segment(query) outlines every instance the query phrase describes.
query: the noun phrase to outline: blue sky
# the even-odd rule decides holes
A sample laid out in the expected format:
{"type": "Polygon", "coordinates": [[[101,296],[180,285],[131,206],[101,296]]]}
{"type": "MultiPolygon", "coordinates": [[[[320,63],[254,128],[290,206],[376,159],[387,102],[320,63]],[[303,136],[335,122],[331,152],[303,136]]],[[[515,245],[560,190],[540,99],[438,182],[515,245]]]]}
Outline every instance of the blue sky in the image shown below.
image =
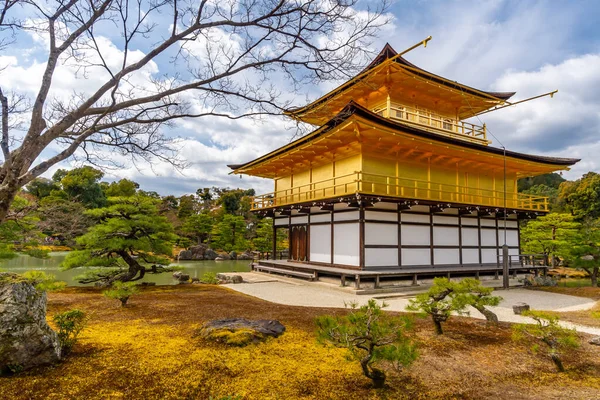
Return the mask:
{"type": "MultiPolygon", "coordinates": [[[[432,72],[484,90],[517,91],[516,100],[557,89],[560,93],[553,99],[546,98],[482,116],[492,134],[510,150],[539,154],[583,158],[580,163],[563,176],[574,180],[589,170],[600,171],[600,42],[600,1],[492,1],[394,1],[389,11],[392,17],[391,23],[381,29],[372,49],[377,52],[387,41],[397,50],[401,50],[430,35],[434,37],[426,48],[418,48],[405,56],[408,60],[432,72]]],[[[190,164],[190,168],[179,173],[163,163],[152,167],[144,165],[107,172],[107,179],[129,178],[138,181],[144,189],[179,195],[194,192],[197,188],[214,186],[255,187],[258,192],[272,191],[272,182],[255,178],[230,176],[226,164],[247,161],[287,143],[295,133],[294,124],[280,117],[271,117],[259,122],[248,120],[233,121],[207,118],[182,121],[169,129],[168,134],[182,137],[185,141],[181,154],[190,164]]],[[[36,75],[41,70],[44,51],[43,40],[23,34],[15,45],[0,56],[0,65],[10,65],[0,75],[0,82],[25,90],[35,90],[36,75]]],[[[81,90],[95,82],[64,73],[55,83],[57,91],[81,90]]],[[[332,82],[319,86],[307,86],[294,98],[297,105],[318,97],[341,82],[332,82]]],[[[164,58],[156,60],[153,74],[173,73],[174,67],[164,58]]],[[[110,45],[114,32],[106,26],[100,33],[110,45]]],[[[147,42],[134,43],[134,49],[142,53],[148,50],[147,42]]],[[[67,162],[62,167],[74,164],[67,162]]]]}

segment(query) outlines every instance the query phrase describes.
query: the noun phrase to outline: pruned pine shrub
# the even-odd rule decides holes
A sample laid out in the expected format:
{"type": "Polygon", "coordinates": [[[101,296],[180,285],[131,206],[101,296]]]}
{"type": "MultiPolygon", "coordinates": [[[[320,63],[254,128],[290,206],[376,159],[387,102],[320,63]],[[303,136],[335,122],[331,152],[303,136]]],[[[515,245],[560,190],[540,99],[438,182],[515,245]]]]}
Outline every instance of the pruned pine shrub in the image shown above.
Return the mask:
{"type": "Polygon", "coordinates": [[[202,283],[209,284],[217,284],[219,283],[219,279],[217,277],[216,273],[212,272],[207,272],[203,274],[200,280],[202,283]]]}
{"type": "Polygon", "coordinates": [[[534,340],[532,351],[536,353],[541,352],[551,359],[559,372],[564,372],[565,370],[562,360],[562,355],[570,350],[578,347],[580,343],[579,338],[575,330],[562,327],[559,323],[559,318],[553,315],[539,311],[530,310],[522,313],[522,315],[532,318],[534,322],[533,324],[522,323],[513,325],[513,340],[518,341],[534,340]]]}
{"type": "Polygon", "coordinates": [[[347,349],[349,353],[349,358],[359,362],[364,375],[372,380],[374,387],[380,388],[384,386],[386,375],[384,371],[376,366],[382,362],[389,362],[398,369],[409,367],[418,356],[415,344],[405,332],[412,330],[412,320],[406,316],[392,316],[381,310],[388,305],[379,306],[374,299],[370,299],[367,304],[359,307],[355,302],[349,305],[351,310],[348,315],[339,317],[321,316],[316,319],[318,330],[317,334],[319,342],[347,349]]]}
{"type": "Polygon", "coordinates": [[[53,319],[54,323],[58,329],[57,333],[63,354],[67,354],[70,352],[77,341],[78,336],[87,324],[87,317],[84,311],[75,309],[54,315],[53,319]]]}
{"type": "Polygon", "coordinates": [[[127,282],[115,281],[112,285],[111,289],[104,291],[103,294],[106,297],[118,300],[121,302],[121,306],[125,307],[130,297],[138,293],[138,289],[136,286],[135,282],[127,282]]]}

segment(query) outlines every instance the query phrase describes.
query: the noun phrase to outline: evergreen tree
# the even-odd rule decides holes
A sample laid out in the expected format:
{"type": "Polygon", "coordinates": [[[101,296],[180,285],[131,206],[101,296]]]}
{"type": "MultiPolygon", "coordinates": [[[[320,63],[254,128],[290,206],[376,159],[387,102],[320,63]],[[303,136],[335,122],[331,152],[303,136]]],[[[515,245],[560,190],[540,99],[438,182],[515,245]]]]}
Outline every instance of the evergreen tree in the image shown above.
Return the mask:
{"type": "Polygon", "coordinates": [[[79,278],[80,283],[102,282],[107,285],[115,281],[133,281],[141,279],[148,273],[160,273],[174,270],[168,266],[173,249],[173,244],[176,239],[172,227],[165,218],[159,215],[157,207],[158,201],[142,195],[111,198],[107,207],[86,211],[98,223],[76,241],[81,249],[68,254],[62,265],[64,269],[83,267],[101,267],[79,278]]]}
{"type": "Polygon", "coordinates": [[[521,229],[521,245],[524,253],[529,254],[543,254],[547,256],[552,266],[557,266],[559,258],[568,258],[573,246],[577,244],[578,234],[581,224],[575,221],[573,216],[568,214],[551,213],[530,221],[521,229]]]}

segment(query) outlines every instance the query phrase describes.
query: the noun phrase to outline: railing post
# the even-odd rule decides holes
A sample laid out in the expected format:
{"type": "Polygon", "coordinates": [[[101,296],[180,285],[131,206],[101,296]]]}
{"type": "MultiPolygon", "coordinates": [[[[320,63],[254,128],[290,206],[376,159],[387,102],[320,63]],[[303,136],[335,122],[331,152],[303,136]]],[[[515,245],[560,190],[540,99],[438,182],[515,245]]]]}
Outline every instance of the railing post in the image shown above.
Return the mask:
{"type": "Polygon", "coordinates": [[[509,252],[508,245],[504,244],[502,247],[503,267],[503,288],[508,290],[509,286],[509,252]]]}

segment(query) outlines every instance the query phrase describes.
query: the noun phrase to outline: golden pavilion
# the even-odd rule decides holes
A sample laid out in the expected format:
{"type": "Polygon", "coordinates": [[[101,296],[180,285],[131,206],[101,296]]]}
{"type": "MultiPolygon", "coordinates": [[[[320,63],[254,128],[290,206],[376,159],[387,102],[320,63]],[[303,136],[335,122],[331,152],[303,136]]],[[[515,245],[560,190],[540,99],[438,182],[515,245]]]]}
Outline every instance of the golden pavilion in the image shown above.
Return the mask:
{"type": "Polygon", "coordinates": [[[358,281],[362,275],[370,276],[409,275],[463,272],[498,271],[502,245],[508,245],[510,257],[520,258],[519,221],[548,212],[548,198],[517,193],[517,179],[566,169],[580,160],[523,154],[491,146],[486,126],[466,121],[484,112],[509,105],[514,92],[492,92],[476,89],[436,75],[411,64],[388,44],[360,74],[308,105],[286,111],[289,117],[319,127],[309,134],[261,157],[243,164],[230,166],[234,173],[274,179],[274,192],[255,197],[253,207],[256,212],[273,217],[275,229],[287,229],[289,236],[290,248],[288,260],[260,261],[261,269],[316,275],[326,273],[354,276],[358,281]]]}

